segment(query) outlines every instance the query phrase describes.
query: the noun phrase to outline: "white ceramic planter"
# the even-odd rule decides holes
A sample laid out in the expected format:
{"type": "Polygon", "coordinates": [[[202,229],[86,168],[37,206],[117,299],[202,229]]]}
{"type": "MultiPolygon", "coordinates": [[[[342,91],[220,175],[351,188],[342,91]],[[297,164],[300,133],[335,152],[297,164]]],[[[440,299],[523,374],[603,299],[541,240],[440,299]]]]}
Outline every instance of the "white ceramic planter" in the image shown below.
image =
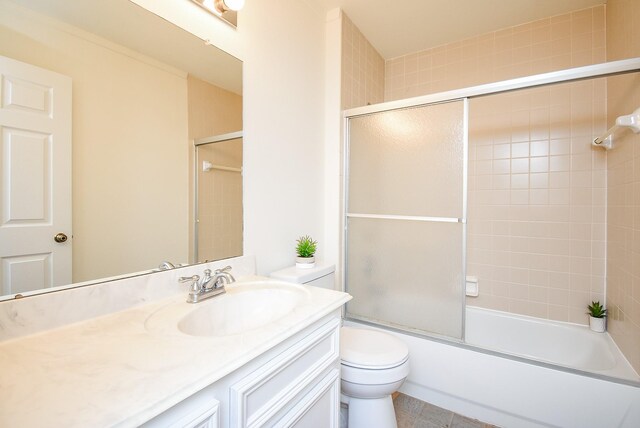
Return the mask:
{"type": "Polygon", "coordinates": [[[296,268],[305,269],[309,269],[315,267],[315,257],[311,256],[313,257],[296,257],[296,268]]]}
{"type": "Polygon", "coordinates": [[[595,332],[601,332],[599,333],[605,332],[605,322],[606,318],[605,317],[601,318],[597,318],[590,316],[589,319],[589,325],[591,330],[595,332]]]}

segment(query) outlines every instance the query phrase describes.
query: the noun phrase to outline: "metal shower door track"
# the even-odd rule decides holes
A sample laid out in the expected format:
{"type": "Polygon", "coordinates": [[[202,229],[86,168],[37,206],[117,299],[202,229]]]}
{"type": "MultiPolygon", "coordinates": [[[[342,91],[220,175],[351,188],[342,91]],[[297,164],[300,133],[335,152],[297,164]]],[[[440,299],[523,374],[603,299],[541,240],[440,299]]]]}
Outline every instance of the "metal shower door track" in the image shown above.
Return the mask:
{"type": "Polygon", "coordinates": [[[470,87],[442,92],[406,99],[393,101],[345,110],[343,115],[344,119],[380,112],[420,106],[424,105],[477,97],[547,85],[569,82],[636,72],[640,72],[640,58],[628,59],[574,68],[529,76],[470,87]]]}

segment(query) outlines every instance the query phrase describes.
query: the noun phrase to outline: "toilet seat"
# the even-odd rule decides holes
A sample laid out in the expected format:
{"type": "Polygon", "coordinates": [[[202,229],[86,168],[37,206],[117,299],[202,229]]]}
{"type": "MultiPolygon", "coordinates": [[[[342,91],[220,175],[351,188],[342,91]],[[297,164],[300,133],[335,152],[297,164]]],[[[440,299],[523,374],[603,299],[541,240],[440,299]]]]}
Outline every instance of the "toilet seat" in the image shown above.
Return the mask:
{"type": "Polygon", "coordinates": [[[396,367],[381,369],[373,369],[349,366],[349,365],[342,363],[341,368],[341,373],[342,381],[362,385],[367,385],[371,386],[376,385],[386,385],[398,382],[401,384],[408,375],[409,373],[409,363],[408,358],[402,363],[396,367]]]}
{"type": "Polygon", "coordinates": [[[371,370],[384,370],[393,368],[404,364],[408,359],[409,351],[407,345],[403,342],[390,334],[368,329],[346,327],[342,327],[340,338],[340,355],[342,364],[349,367],[371,370]]]}

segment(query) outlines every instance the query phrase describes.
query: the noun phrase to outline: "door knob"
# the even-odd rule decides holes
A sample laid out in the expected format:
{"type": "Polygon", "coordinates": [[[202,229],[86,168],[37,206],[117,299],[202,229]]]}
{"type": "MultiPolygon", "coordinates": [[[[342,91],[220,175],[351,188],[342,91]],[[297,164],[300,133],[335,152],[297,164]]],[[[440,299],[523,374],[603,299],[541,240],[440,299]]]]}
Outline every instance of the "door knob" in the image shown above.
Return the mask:
{"type": "Polygon", "coordinates": [[[54,236],[54,241],[58,243],[62,243],[66,242],[68,238],[66,234],[62,233],[59,233],[54,236]]]}

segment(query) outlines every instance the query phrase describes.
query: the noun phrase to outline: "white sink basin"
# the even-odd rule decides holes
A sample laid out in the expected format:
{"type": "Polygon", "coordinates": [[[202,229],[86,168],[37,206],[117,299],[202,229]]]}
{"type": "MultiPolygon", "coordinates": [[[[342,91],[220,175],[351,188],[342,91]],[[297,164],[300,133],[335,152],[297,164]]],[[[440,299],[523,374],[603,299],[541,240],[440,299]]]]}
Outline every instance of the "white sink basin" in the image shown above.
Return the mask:
{"type": "Polygon", "coordinates": [[[253,281],[233,284],[226,287],[226,293],[195,304],[181,303],[170,305],[153,314],[147,321],[146,325],[148,329],[157,330],[159,326],[163,330],[173,330],[176,326],[178,331],[184,334],[194,336],[219,337],[240,334],[266,326],[279,320],[291,313],[300,304],[308,299],[310,295],[309,291],[303,286],[283,282],[265,281],[253,281]]]}

